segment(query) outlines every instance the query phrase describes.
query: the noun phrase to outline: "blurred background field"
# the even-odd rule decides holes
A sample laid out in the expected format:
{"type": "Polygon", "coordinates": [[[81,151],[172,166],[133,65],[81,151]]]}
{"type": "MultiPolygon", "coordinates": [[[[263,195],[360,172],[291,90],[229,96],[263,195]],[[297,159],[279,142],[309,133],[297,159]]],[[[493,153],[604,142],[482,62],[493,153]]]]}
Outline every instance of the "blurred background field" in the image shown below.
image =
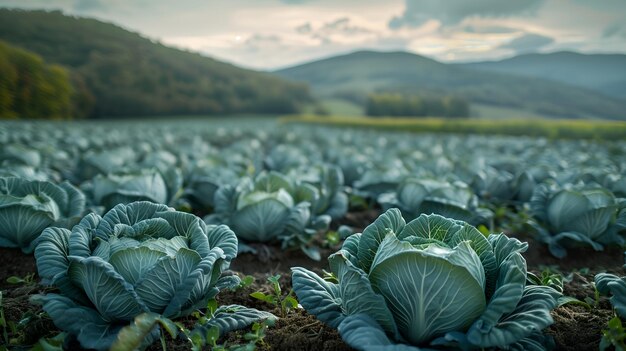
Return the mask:
{"type": "Polygon", "coordinates": [[[280,122],[285,123],[326,125],[331,126],[376,129],[391,131],[405,131],[427,133],[445,133],[493,135],[521,135],[550,138],[610,140],[626,138],[626,122],[614,121],[551,119],[534,118],[530,119],[513,119],[509,118],[491,119],[453,119],[429,117],[419,118],[402,117],[398,118],[372,118],[348,116],[323,116],[305,115],[303,116],[293,116],[280,118],[280,122]]]}

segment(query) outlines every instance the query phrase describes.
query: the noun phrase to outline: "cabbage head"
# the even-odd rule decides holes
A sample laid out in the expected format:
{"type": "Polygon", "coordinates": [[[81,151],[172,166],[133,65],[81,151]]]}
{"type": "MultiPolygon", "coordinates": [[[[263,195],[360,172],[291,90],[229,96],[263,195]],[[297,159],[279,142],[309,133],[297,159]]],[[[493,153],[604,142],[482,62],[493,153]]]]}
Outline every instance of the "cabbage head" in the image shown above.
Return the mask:
{"type": "Polygon", "coordinates": [[[311,203],[311,210],[314,215],[328,215],[334,220],[341,219],[348,211],[349,200],[345,190],[343,174],[340,168],[334,165],[324,164],[298,170],[292,172],[294,178],[299,178],[301,183],[298,189],[296,196],[296,201],[307,201],[311,203]],[[316,189],[308,190],[309,185],[316,189]]]}
{"type": "Polygon", "coordinates": [[[598,251],[602,250],[604,245],[612,244],[623,245],[625,239],[619,234],[626,229],[626,201],[617,199],[610,191],[599,186],[590,186],[580,185],[563,188],[555,185],[541,184],[534,192],[530,204],[532,214],[538,223],[534,222],[529,223],[537,230],[540,239],[549,245],[550,252],[556,257],[560,258],[566,256],[566,247],[573,244],[590,246],[598,251]]]}
{"type": "Polygon", "coordinates": [[[313,259],[319,259],[319,253],[314,250],[310,250],[307,246],[311,241],[316,233],[327,230],[331,219],[328,215],[315,216],[311,212],[311,206],[319,197],[316,188],[308,184],[296,184],[285,175],[275,172],[264,173],[258,175],[255,179],[245,178],[236,186],[225,185],[219,188],[215,195],[215,213],[205,218],[206,223],[222,223],[230,226],[240,239],[247,242],[264,242],[278,241],[282,243],[283,248],[299,247],[313,259]]]}
{"type": "Polygon", "coordinates": [[[35,251],[38,272],[43,283],[57,287],[61,292],[37,297],[58,328],[77,338],[83,347],[101,350],[107,349],[115,339],[120,329],[130,324],[136,316],[144,312],[153,312],[168,318],[174,318],[188,315],[196,309],[206,307],[207,301],[216,295],[220,287],[238,283],[236,277],[220,277],[237,253],[237,237],[227,226],[208,226],[196,216],[178,211],[163,205],[146,202],[137,202],[126,205],[120,204],[102,216],[92,213],[86,216],[71,230],[59,228],[49,228],[45,230],[35,251]]]}
{"type": "Polygon", "coordinates": [[[384,210],[395,207],[399,208],[406,219],[415,219],[421,214],[429,214],[434,213],[446,217],[464,221],[475,225],[488,223],[494,215],[488,209],[478,208],[478,199],[469,186],[461,181],[457,181],[453,183],[428,179],[418,179],[410,178],[405,180],[400,184],[395,192],[381,194],[377,199],[384,210]]]}
{"type": "Polygon", "coordinates": [[[398,209],[390,209],[364,230],[347,238],[341,250],[329,257],[330,268],[337,279],[337,283],[330,282],[303,268],[292,268],[293,287],[302,306],[324,323],[338,329],[343,339],[351,346],[359,350],[418,350],[422,347],[465,350],[493,348],[524,350],[543,350],[547,340],[541,331],[553,322],[549,311],[556,307],[559,293],[550,287],[526,285],[527,268],[522,254],[527,248],[527,244],[501,234],[486,237],[469,224],[437,215],[423,215],[406,224],[398,209]]]}
{"type": "Polygon", "coordinates": [[[187,177],[183,195],[190,203],[192,208],[204,210],[213,209],[215,205],[214,200],[215,194],[221,185],[229,185],[236,184],[240,177],[236,171],[223,165],[211,167],[201,167],[193,168],[187,177]]]}
{"type": "Polygon", "coordinates": [[[162,172],[154,168],[152,169],[142,169],[135,171],[128,171],[103,175],[98,175],[90,182],[86,183],[83,187],[86,193],[90,198],[92,205],[104,207],[107,210],[112,208],[116,205],[122,203],[126,204],[138,201],[150,201],[156,203],[172,205],[182,187],[182,176],[179,169],[173,168],[166,172],[162,172]]]}
{"type": "Polygon", "coordinates": [[[58,185],[47,181],[33,181],[15,177],[0,177],[0,247],[20,248],[24,253],[30,253],[34,250],[38,238],[44,229],[50,226],[55,226],[68,228],[78,222],[85,209],[85,196],[77,189],[69,183],[65,182],[58,185]]]}

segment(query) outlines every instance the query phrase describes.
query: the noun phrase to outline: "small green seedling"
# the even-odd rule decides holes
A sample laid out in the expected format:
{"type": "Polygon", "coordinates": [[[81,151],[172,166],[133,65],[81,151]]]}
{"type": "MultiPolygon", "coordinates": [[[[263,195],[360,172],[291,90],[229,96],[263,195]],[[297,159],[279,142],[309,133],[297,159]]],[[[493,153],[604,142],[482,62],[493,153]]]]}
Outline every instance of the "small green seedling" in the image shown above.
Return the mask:
{"type": "MultiPolygon", "coordinates": [[[[556,272],[549,268],[545,268],[540,275],[535,275],[534,273],[530,272],[527,273],[527,282],[532,285],[548,286],[552,288],[562,294],[564,290],[564,279],[561,273],[556,272]]],[[[557,303],[559,307],[566,305],[577,305],[582,306],[588,309],[591,309],[591,305],[587,302],[583,302],[576,298],[571,296],[560,296],[557,303]]]]}
{"type": "MultiPolygon", "coordinates": [[[[274,324],[274,320],[266,320],[261,322],[255,322],[252,326],[250,332],[244,334],[243,339],[248,342],[246,344],[228,345],[225,344],[221,345],[216,342],[219,340],[220,334],[219,327],[215,326],[208,328],[205,335],[206,345],[210,346],[210,349],[216,351],[255,351],[257,346],[262,346],[264,349],[268,347],[264,339],[265,338],[267,329],[274,324]]],[[[198,338],[192,342],[196,348],[191,347],[194,350],[201,350],[205,343],[202,338],[198,338]]]]}
{"type": "Polygon", "coordinates": [[[336,231],[328,231],[325,236],[323,243],[325,247],[333,247],[339,244],[341,239],[340,234],[336,231]]]}
{"type": "Polygon", "coordinates": [[[10,284],[16,285],[19,284],[30,285],[35,283],[35,273],[32,273],[28,274],[24,277],[23,278],[15,276],[11,276],[5,280],[10,284]]]}
{"type": "Polygon", "coordinates": [[[241,281],[238,286],[231,290],[234,291],[245,288],[252,285],[254,283],[255,279],[253,276],[248,275],[241,279],[241,281]]]}
{"type": "Polygon", "coordinates": [[[297,308],[298,304],[297,300],[294,296],[294,292],[292,288],[287,295],[283,297],[282,294],[282,290],[279,283],[280,275],[276,275],[274,276],[268,277],[268,281],[272,284],[272,291],[270,294],[266,294],[260,291],[255,292],[249,295],[259,300],[264,301],[280,308],[282,317],[285,317],[290,310],[297,308]]]}
{"type": "Polygon", "coordinates": [[[585,298],[585,302],[591,306],[595,307],[593,308],[597,308],[599,307],[600,299],[601,294],[600,293],[597,289],[596,287],[594,290],[594,298],[589,297],[589,296],[585,298]]]}
{"type": "Polygon", "coordinates": [[[529,272],[527,274],[527,280],[530,284],[534,285],[547,286],[552,288],[556,290],[561,293],[563,293],[563,276],[557,272],[552,271],[550,268],[545,268],[540,274],[539,276],[533,273],[529,272]]]}
{"type": "Polygon", "coordinates": [[[608,330],[603,330],[602,332],[603,336],[600,342],[599,349],[601,351],[605,350],[613,346],[616,351],[626,351],[626,332],[619,317],[617,315],[608,322],[608,330]]]}
{"type": "Polygon", "coordinates": [[[252,325],[251,332],[245,334],[243,339],[248,340],[249,344],[262,346],[267,349],[267,345],[264,340],[267,331],[269,327],[274,325],[275,321],[273,320],[266,320],[261,322],[257,322],[252,325]]]}

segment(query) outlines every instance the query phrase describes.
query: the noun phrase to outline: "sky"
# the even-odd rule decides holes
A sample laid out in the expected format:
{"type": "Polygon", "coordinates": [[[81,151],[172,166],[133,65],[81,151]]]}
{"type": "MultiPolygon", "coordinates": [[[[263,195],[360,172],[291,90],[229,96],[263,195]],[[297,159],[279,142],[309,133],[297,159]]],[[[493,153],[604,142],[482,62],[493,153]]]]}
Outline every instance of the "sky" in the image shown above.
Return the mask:
{"type": "Polygon", "coordinates": [[[102,0],[0,0],[0,7],[39,9],[59,9],[68,14],[95,18],[116,24],[168,45],[194,51],[248,68],[271,70],[318,59],[365,49],[383,51],[407,51],[423,55],[445,62],[464,62],[500,59],[531,52],[550,52],[566,50],[588,53],[626,53],[626,0],[262,0],[102,0]]]}

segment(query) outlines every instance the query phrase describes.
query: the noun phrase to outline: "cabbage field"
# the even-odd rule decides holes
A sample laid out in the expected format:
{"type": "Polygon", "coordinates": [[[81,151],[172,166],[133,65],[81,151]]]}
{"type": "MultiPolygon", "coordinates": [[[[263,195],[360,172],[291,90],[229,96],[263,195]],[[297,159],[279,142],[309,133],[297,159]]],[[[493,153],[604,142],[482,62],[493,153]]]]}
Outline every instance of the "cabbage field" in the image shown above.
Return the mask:
{"type": "Polygon", "coordinates": [[[109,350],[533,350],[569,350],[626,349],[626,280],[623,266],[626,231],[626,140],[566,140],[513,136],[412,133],[306,125],[254,119],[167,121],[37,122],[0,122],[0,350],[109,350]]]}

